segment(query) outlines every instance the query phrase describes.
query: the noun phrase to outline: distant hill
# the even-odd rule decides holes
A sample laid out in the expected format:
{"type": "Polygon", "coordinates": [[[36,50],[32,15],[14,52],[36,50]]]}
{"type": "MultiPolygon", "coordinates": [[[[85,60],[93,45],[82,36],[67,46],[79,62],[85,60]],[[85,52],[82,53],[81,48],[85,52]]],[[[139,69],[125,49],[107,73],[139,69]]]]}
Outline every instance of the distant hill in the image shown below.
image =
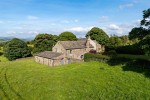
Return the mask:
{"type": "Polygon", "coordinates": [[[16,37],[0,37],[0,41],[3,42],[8,41],[16,37]]]}
{"type": "MultiPolygon", "coordinates": [[[[0,42],[5,42],[10,40],[14,38],[17,38],[15,37],[0,37],[0,42]]],[[[24,41],[28,41],[33,39],[32,38],[18,38],[24,41]]]]}

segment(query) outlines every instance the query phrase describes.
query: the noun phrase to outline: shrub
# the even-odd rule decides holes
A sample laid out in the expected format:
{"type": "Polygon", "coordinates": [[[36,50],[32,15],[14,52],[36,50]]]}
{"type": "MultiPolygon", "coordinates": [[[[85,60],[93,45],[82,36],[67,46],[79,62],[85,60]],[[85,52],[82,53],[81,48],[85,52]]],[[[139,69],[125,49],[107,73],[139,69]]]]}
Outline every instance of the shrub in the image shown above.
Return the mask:
{"type": "Polygon", "coordinates": [[[15,38],[13,39],[12,40],[7,42],[4,47],[4,55],[7,59],[8,57],[8,60],[11,60],[9,61],[14,60],[20,58],[28,57],[31,56],[31,51],[25,42],[19,39],[15,38]]]}
{"type": "Polygon", "coordinates": [[[4,55],[3,54],[3,52],[0,52],[0,56],[4,55]]]}
{"type": "Polygon", "coordinates": [[[109,46],[105,46],[105,52],[112,51],[110,50],[115,50],[117,48],[115,47],[109,46]]]}
{"type": "Polygon", "coordinates": [[[95,49],[94,51],[93,49],[88,52],[91,53],[96,54],[97,53],[95,49]]]}
{"type": "Polygon", "coordinates": [[[133,44],[135,45],[131,45],[118,47],[117,46],[116,51],[117,53],[126,54],[133,54],[140,55],[144,54],[144,52],[140,47],[138,44],[133,44]]]}
{"type": "Polygon", "coordinates": [[[115,50],[111,50],[107,52],[107,55],[112,56],[116,56],[117,54],[115,50]]]}
{"type": "Polygon", "coordinates": [[[98,54],[86,53],[84,56],[84,61],[87,61],[85,62],[90,61],[95,61],[106,62],[111,58],[109,57],[104,55],[98,54]]]}

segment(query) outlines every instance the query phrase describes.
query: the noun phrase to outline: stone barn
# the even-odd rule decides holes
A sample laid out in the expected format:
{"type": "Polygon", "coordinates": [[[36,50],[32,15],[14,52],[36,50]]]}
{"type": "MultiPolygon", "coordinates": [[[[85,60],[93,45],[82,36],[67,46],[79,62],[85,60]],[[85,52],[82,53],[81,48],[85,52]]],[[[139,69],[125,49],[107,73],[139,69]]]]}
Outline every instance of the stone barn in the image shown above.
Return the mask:
{"type": "Polygon", "coordinates": [[[97,52],[101,52],[102,49],[100,44],[98,44],[98,42],[94,40],[92,40],[89,38],[83,38],[85,39],[80,39],[76,41],[58,41],[56,44],[52,49],[52,51],[48,51],[42,52],[38,54],[35,55],[35,60],[36,62],[50,66],[56,66],[60,65],[67,64],[74,62],[82,62],[84,57],[84,54],[89,52],[91,50],[95,50],[97,52]]]}

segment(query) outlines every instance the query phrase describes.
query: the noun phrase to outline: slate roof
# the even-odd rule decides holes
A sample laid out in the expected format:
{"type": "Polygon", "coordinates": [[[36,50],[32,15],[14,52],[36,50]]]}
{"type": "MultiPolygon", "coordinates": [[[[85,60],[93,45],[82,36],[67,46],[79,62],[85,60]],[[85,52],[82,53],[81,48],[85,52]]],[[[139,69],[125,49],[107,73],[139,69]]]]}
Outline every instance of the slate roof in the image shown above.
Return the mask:
{"type": "MultiPolygon", "coordinates": [[[[79,49],[86,48],[86,43],[87,39],[80,39],[76,41],[59,41],[60,44],[66,49],[79,49]]],[[[90,44],[90,48],[93,48],[92,44],[91,46],[90,44]]]]}
{"type": "Polygon", "coordinates": [[[45,51],[37,54],[35,54],[35,56],[39,56],[40,57],[52,59],[53,58],[58,57],[63,54],[61,53],[53,52],[49,51],[45,51]]]}
{"type": "Polygon", "coordinates": [[[78,41],[86,41],[88,39],[86,38],[79,38],[78,41]]]}

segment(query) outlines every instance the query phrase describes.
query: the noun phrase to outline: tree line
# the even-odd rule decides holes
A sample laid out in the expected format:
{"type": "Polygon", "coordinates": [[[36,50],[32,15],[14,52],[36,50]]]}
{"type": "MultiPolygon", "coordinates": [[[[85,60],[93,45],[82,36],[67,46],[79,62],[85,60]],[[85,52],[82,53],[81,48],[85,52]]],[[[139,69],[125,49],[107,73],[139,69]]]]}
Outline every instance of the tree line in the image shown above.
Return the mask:
{"type": "MultiPolygon", "coordinates": [[[[113,35],[109,37],[108,34],[101,29],[97,27],[93,27],[90,31],[88,31],[85,37],[91,36],[91,39],[95,40],[104,47],[105,47],[106,50],[104,51],[108,52],[112,50],[113,50],[118,53],[138,54],[145,54],[149,56],[150,54],[150,20],[147,19],[150,17],[150,9],[147,10],[143,11],[143,18],[141,21],[141,27],[137,27],[132,29],[130,33],[129,31],[129,35],[120,36],[120,37],[116,35],[113,35]]],[[[21,40],[16,38],[9,41],[5,43],[0,43],[0,46],[3,46],[4,50],[4,56],[8,58],[10,60],[14,60],[20,58],[32,56],[32,54],[44,51],[51,51],[53,46],[58,42],[56,41],[74,41],[78,39],[75,34],[74,34],[71,32],[64,32],[59,35],[60,36],[45,33],[43,34],[39,34],[31,41],[25,42],[21,40]]]]}

